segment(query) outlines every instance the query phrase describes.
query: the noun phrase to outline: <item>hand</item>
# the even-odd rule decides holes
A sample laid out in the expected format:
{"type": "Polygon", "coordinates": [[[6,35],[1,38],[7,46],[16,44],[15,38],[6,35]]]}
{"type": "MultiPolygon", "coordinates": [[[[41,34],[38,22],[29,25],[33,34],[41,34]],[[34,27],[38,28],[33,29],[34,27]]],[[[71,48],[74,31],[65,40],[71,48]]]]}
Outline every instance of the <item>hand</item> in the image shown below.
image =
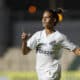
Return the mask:
{"type": "Polygon", "coordinates": [[[21,39],[23,40],[27,40],[29,36],[28,37],[28,33],[27,35],[24,31],[21,35],[21,39]]]}
{"type": "Polygon", "coordinates": [[[28,53],[31,49],[28,47],[27,46],[27,40],[29,36],[30,38],[30,34],[26,34],[24,31],[21,35],[22,43],[21,47],[22,45],[22,52],[24,55],[28,53]]]}
{"type": "Polygon", "coordinates": [[[80,48],[78,48],[73,51],[76,55],[80,55],[80,48]]]}

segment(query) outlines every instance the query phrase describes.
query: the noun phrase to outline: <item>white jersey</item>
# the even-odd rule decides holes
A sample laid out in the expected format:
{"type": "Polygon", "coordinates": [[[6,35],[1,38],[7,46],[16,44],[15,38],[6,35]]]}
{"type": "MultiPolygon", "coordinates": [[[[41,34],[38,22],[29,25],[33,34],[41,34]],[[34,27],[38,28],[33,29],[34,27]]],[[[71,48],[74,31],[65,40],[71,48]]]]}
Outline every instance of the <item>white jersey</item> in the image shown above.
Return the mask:
{"type": "Polygon", "coordinates": [[[73,50],[77,47],[67,39],[65,35],[64,35],[58,31],[53,32],[55,33],[49,34],[50,35],[46,36],[45,30],[41,30],[43,31],[39,31],[34,34],[27,42],[27,46],[32,49],[36,49],[36,66],[37,70],[45,69],[43,70],[47,69],[52,68],[53,65],[58,64],[59,59],[60,55],[59,52],[62,47],[66,48],[72,51],[73,50]]]}

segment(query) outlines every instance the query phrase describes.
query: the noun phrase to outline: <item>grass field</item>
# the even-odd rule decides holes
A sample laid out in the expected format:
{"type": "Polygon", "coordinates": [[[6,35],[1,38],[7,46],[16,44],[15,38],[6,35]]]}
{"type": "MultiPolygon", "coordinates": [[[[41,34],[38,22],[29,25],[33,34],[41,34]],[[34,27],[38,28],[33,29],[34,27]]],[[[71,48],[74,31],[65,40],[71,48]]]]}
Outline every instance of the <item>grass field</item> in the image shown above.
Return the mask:
{"type": "MultiPolygon", "coordinates": [[[[35,72],[0,72],[0,80],[37,80],[37,77],[35,72]]],[[[62,72],[62,76],[61,80],[80,80],[80,71],[74,71],[76,72],[72,71],[70,72],[62,72]]]]}

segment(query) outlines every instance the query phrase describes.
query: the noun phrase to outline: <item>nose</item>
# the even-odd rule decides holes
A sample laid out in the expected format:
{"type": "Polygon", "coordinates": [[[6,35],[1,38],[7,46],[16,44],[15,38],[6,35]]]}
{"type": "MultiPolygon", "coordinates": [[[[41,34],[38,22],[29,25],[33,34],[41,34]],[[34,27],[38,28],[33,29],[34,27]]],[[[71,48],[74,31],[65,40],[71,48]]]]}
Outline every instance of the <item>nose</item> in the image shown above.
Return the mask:
{"type": "Polygon", "coordinates": [[[46,18],[42,18],[42,22],[45,22],[46,20],[46,18]]]}

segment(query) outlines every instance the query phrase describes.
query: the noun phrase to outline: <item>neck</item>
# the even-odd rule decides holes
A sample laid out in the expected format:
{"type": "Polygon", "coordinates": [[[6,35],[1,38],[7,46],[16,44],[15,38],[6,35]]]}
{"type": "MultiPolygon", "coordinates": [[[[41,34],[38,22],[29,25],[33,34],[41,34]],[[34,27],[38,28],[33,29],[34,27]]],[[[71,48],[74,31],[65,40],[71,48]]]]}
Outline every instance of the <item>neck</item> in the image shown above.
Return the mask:
{"type": "Polygon", "coordinates": [[[48,35],[56,31],[53,29],[47,29],[46,27],[45,32],[46,30],[46,35],[48,35]]]}

